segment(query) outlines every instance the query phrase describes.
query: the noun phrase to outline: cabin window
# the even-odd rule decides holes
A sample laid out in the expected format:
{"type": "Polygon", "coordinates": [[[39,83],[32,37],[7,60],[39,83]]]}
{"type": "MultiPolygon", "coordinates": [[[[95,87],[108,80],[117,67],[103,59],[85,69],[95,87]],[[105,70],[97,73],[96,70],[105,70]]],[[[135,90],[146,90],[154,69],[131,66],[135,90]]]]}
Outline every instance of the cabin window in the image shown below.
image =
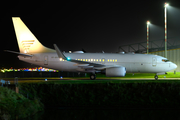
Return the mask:
{"type": "MultiPolygon", "coordinates": [[[[97,62],[105,62],[105,59],[95,59],[91,58],[93,59],[74,59],[76,60],[81,61],[85,61],[94,62],[92,61],[97,62]]],[[[117,59],[107,59],[107,62],[117,62],[117,59]]],[[[161,60],[164,62],[168,62],[170,60],[164,59],[161,60]]],[[[66,61],[61,58],[60,59],[60,60],[61,61],[66,61]]],[[[53,57],[52,56],[52,58],[53,58],[53,57]]]]}
{"type": "MultiPolygon", "coordinates": [[[[107,62],[117,62],[117,59],[107,59],[107,62]]],[[[104,62],[104,58],[102,61],[104,62]]]]}

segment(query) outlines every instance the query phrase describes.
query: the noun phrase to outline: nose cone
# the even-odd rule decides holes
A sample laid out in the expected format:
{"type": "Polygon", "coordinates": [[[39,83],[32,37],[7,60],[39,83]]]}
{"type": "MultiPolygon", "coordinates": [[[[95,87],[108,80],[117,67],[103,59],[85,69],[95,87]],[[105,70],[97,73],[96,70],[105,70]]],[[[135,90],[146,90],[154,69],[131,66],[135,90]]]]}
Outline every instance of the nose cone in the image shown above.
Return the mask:
{"type": "Polygon", "coordinates": [[[177,65],[173,63],[171,63],[171,66],[172,70],[177,68],[177,65]]]}

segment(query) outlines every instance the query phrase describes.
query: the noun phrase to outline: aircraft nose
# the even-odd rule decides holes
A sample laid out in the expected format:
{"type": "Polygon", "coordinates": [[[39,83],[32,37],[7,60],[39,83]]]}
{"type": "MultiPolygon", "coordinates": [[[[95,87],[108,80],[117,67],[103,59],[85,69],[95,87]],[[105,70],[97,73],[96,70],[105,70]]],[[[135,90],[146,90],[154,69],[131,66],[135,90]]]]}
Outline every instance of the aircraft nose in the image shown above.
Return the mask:
{"type": "Polygon", "coordinates": [[[177,65],[173,63],[171,63],[171,65],[172,69],[176,69],[177,67],[177,65]]]}

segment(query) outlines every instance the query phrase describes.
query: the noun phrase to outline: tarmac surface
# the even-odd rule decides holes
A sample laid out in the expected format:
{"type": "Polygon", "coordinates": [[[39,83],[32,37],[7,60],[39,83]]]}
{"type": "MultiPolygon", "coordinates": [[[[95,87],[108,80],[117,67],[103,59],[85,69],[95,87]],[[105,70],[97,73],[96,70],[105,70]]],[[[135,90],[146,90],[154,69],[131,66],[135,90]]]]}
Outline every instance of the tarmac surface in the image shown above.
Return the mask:
{"type": "Polygon", "coordinates": [[[126,82],[131,81],[155,81],[153,82],[158,81],[156,82],[161,81],[179,81],[180,79],[180,78],[160,78],[157,80],[156,80],[153,78],[118,78],[114,77],[110,78],[102,77],[96,78],[96,80],[91,80],[87,77],[80,77],[76,78],[70,77],[59,78],[55,77],[57,78],[17,78],[19,79],[11,78],[5,78],[2,80],[8,81],[11,83],[9,84],[24,83],[30,83],[45,82],[81,82],[83,83],[88,82],[99,83],[100,81],[107,82],[121,82],[121,81],[123,82],[128,81],[126,82]]]}

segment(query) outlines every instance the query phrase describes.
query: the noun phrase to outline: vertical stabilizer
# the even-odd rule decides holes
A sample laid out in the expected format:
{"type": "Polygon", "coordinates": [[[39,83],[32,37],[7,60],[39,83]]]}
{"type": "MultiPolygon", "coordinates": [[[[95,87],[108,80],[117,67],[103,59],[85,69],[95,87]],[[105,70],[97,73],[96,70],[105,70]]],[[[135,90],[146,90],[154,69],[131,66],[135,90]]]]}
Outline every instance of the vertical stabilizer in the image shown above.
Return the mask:
{"type": "Polygon", "coordinates": [[[42,45],[38,40],[28,28],[19,17],[12,17],[12,19],[16,35],[16,37],[17,39],[20,52],[21,53],[25,53],[29,54],[38,53],[53,52],[55,52],[55,50],[48,48],[42,45]]]}

